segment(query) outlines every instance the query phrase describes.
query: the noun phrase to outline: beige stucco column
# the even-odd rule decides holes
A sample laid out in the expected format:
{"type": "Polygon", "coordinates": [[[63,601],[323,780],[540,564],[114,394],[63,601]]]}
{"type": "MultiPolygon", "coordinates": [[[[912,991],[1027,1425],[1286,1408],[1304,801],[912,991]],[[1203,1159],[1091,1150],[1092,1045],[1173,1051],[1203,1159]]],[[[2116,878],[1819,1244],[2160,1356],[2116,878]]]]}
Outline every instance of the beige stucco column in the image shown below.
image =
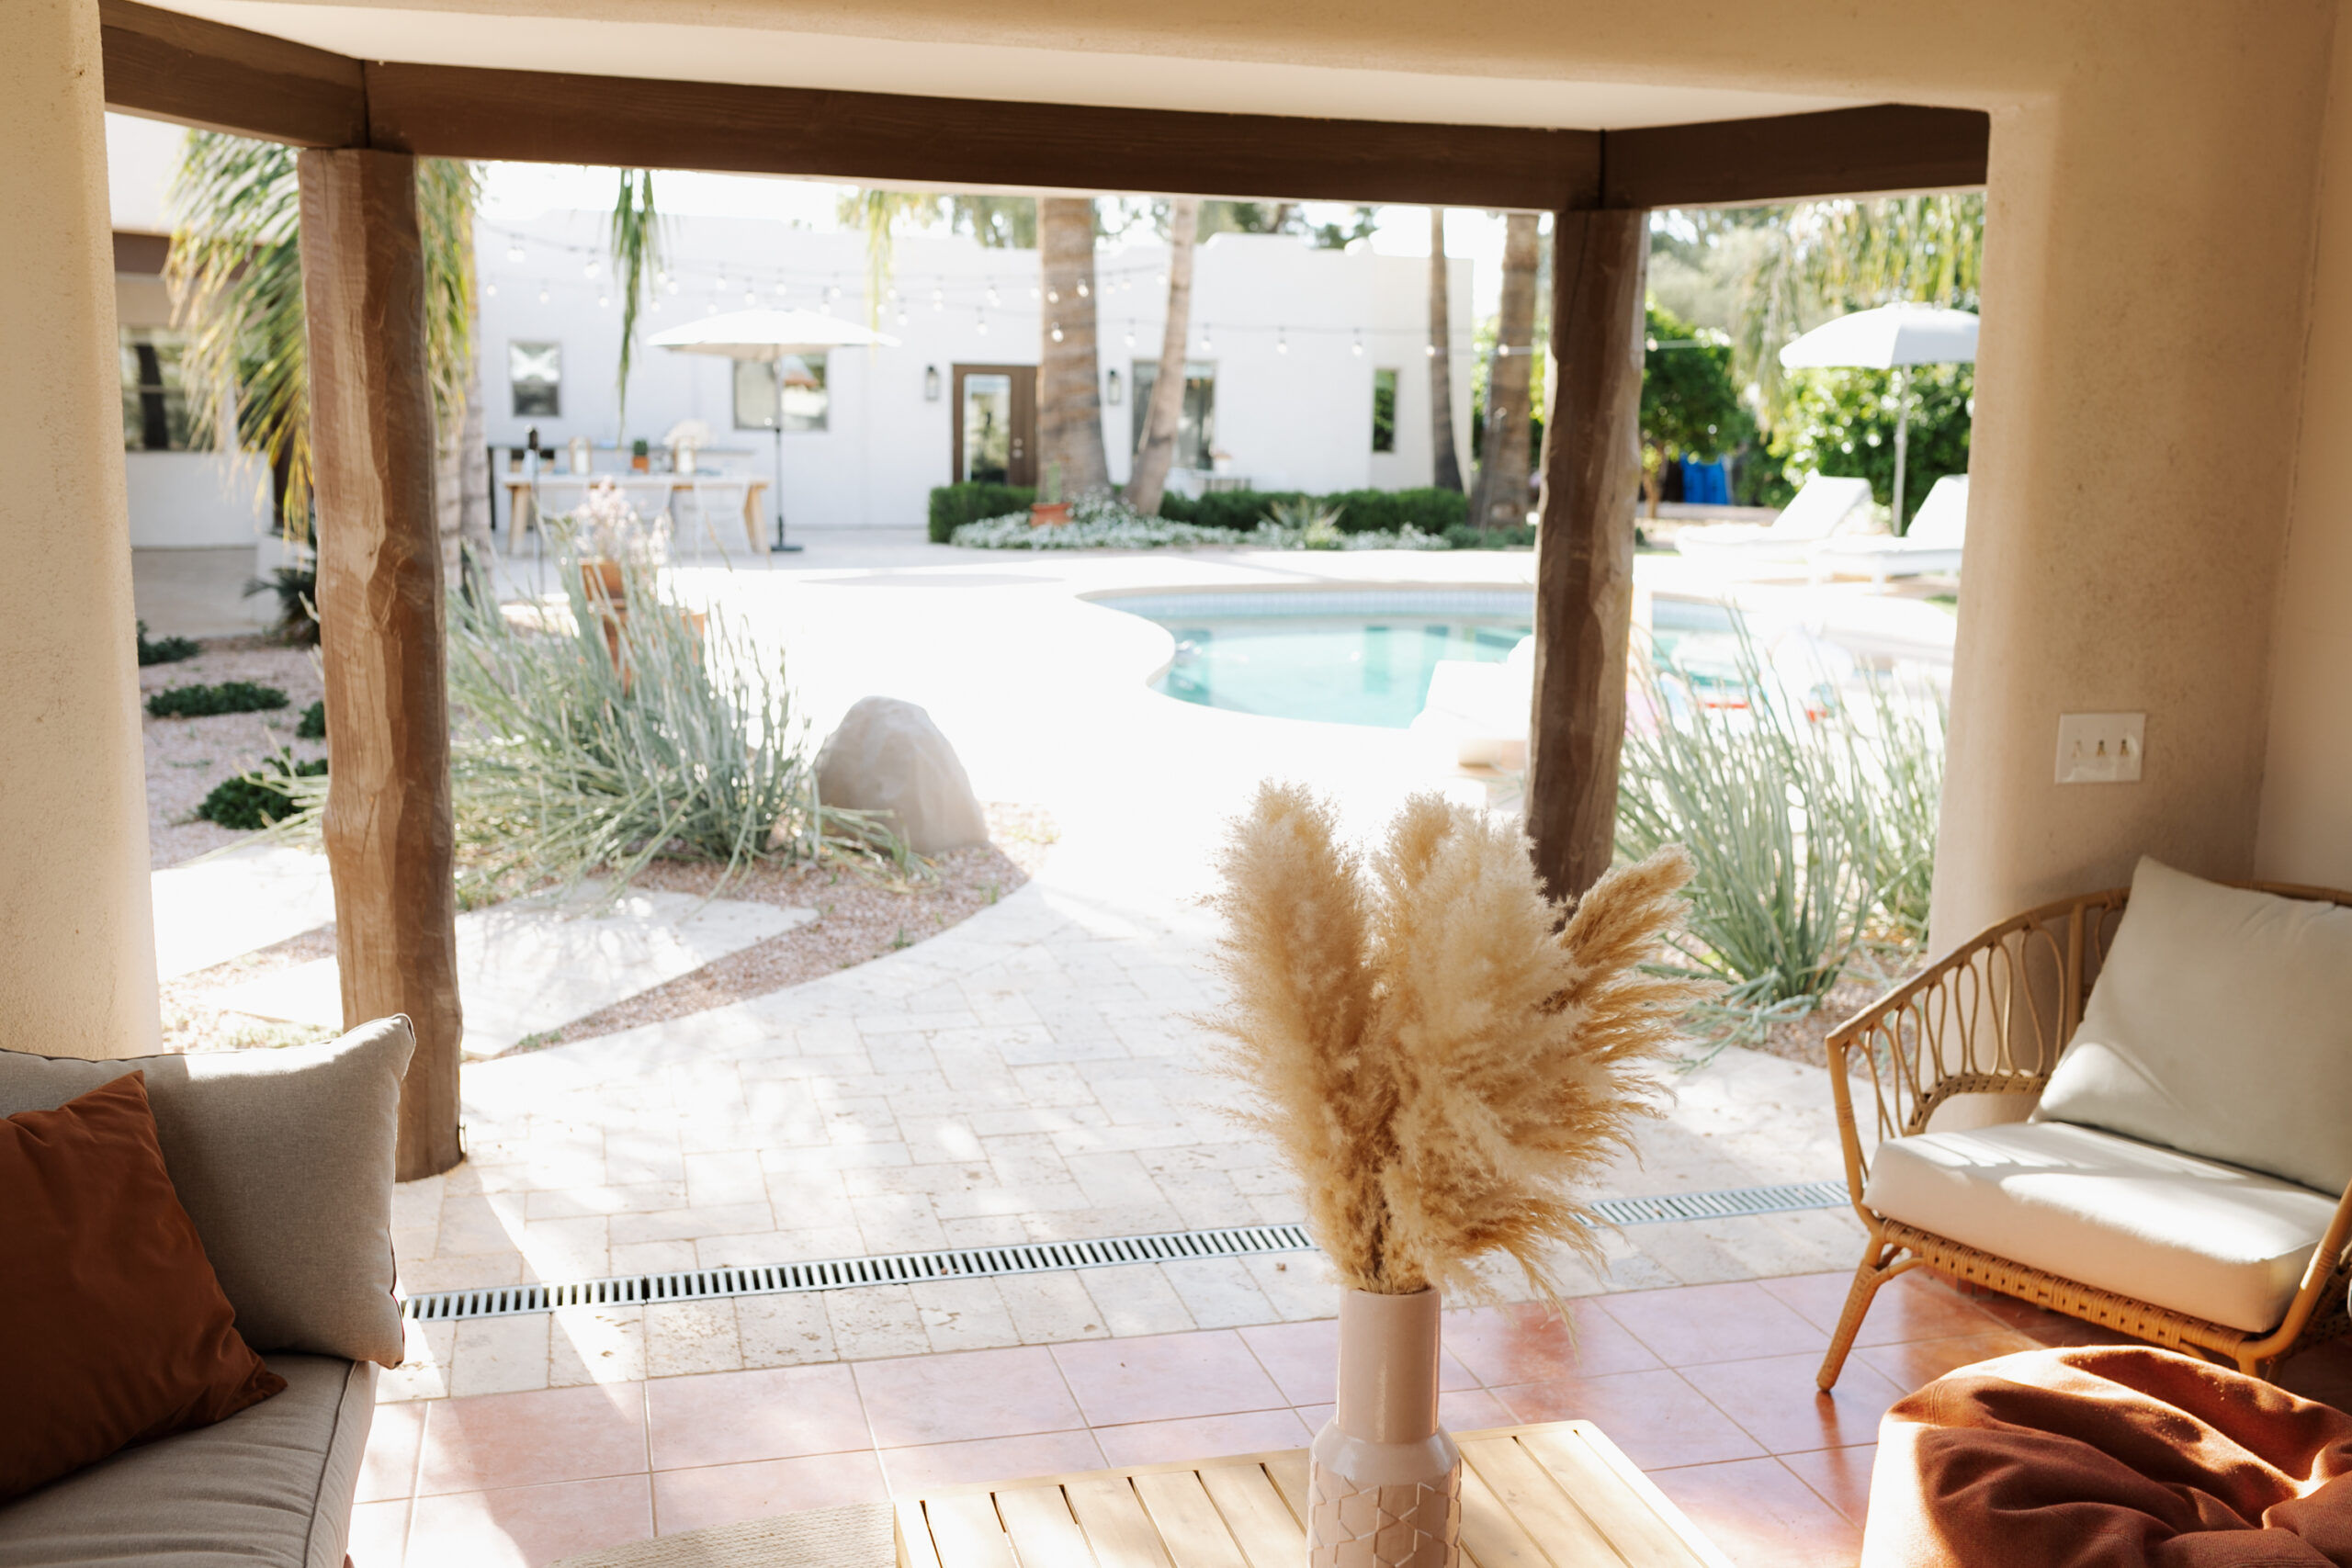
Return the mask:
{"type": "Polygon", "coordinates": [[[108,1058],[153,1050],[158,1040],[158,1011],[105,157],[99,22],[96,0],[9,0],[0,81],[0,1048],[108,1058]]]}

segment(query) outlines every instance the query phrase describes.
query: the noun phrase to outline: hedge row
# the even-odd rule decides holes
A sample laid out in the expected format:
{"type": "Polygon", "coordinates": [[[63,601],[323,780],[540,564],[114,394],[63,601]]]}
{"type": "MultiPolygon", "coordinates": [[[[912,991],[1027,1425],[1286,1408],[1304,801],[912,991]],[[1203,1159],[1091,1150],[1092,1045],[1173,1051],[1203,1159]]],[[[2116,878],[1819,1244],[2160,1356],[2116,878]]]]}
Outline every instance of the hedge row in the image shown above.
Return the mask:
{"type": "MultiPolygon", "coordinates": [[[[1250,531],[1279,502],[1308,500],[1343,508],[1338,525],[1342,532],[1396,531],[1409,524],[1426,533],[1440,534],[1466,525],[1467,500],[1461,492],[1433,488],[1395,491],[1361,490],[1314,497],[1296,491],[1220,491],[1192,499],[1170,492],[1163,497],[1159,515],[1168,521],[1250,531]]],[[[934,488],[930,496],[930,538],[944,544],[957,525],[1027,509],[1035,493],[1028,488],[987,484],[965,483],[934,488]]]]}

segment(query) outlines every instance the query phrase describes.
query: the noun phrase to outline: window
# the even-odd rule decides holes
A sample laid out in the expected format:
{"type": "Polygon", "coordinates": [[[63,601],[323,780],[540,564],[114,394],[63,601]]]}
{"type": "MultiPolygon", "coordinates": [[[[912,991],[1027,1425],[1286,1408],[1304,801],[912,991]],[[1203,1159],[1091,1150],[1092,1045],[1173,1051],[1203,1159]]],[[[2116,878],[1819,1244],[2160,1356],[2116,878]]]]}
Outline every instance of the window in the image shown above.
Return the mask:
{"type": "Polygon", "coordinates": [[[509,347],[509,374],[514,417],[560,417],[560,412],[561,350],[560,344],[512,342],[509,347]]]}
{"type": "MultiPolygon", "coordinates": [[[[1205,470],[1212,467],[1210,456],[1214,442],[1215,365],[1209,362],[1190,361],[1185,365],[1185,385],[1172,467],[1205,470]]],[[[1159,366],[1155,360],[1137,360],[1133,363],[1132,436],[1136,446],[1140,445],[1159,366]]]]}
{"type": "Polygon", "coordinates": [[[967,482],[1007,483],[1010,475],[1013,378],[1006,373],[967,374],[963,379],[965,472],[959,477],[967,482]]]}
{"type": "Polygon", "coordinates": [[[127,328],[120,331],[120,374],[125,450],[164,451],[187,449],[190,445],[189,418],[180,374],[182,342],[176,335],[153,329],[127,328]]]}
{"type": "Polygon", "coordinates": [[[1399,371],[1394,368],[1380,368],[1374,370],[1372,426],[1372,450],[1376,453],[1393,453],[1396,449],[1397,391],[1399,371]]]}
{"type": "Polygon", "coordinates": [[[786,432],[823,431],[829,427],[828,355],[786,355],[779,362],[740,360],[734,363],[733,393],[735,428],[765,430],[778,428],[779,395],[781,391],[781,429],[786,432]]]}

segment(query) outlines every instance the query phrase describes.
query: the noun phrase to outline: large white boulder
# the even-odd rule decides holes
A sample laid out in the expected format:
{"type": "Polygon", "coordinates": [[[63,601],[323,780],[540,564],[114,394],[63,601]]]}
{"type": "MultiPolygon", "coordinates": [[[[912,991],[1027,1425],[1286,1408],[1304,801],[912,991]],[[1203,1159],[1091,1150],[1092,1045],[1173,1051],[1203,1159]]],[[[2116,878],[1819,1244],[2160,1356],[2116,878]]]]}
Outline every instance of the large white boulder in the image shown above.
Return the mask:
{"type": "Polygon", "coordinates": [[[825,742],[817,758],[818,793],[824,805],[889,814],[893,825],[916,852],[926,854],[988,842],[988,832],[982,810],[953,747],[922,706],[898,699],[872,696],[856,702],[825,742]]]}

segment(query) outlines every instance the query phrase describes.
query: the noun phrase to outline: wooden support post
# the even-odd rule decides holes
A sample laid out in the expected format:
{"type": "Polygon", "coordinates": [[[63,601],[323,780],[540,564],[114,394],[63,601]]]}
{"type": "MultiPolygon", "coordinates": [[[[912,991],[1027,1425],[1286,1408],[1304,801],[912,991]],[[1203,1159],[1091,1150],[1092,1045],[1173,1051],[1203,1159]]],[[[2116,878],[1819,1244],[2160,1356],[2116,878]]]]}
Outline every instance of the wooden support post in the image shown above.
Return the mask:
{"type": "Polygon", "coordinates": [[[456,976],[454,870],[441,564],[434,504],[435,440],[424,321],[424,278],[412,156],[339,149],[300,153],[300,223],[319,532],[318,599],[333,761],[324,829],[334,890],[342,994],[345,1026],[399,1011],[409,1015],[418,1038],[400,1109],[397,1176],[406,1181],[448,1169],[461,1157],[458,1129],[461,1017],[456,976]]]}
{"type": "Polygon", "coordinates": [[[1611,859],[1620,753],[1624,722],[1633,583],[1634,508],[1640,472],[1639,433],[1646,214],[1640,210],[1566,210],[1555,215],[1551,343],[1538,546],[1533,690],[1525,809],[1537,872],[1551,897],[1578,897],[1607,870],[1611,859]]]}

